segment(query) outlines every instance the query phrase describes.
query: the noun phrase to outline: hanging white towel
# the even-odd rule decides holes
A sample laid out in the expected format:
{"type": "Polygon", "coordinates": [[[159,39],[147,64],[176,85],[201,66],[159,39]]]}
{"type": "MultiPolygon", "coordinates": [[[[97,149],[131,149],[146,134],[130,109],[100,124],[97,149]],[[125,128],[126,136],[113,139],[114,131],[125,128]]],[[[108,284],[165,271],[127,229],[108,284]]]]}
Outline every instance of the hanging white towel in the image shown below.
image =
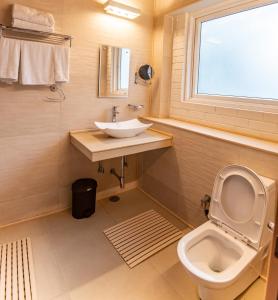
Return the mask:
{"type": "Polygon", "coordinates": [[[33,30],[47,32],[54,32],[54,28],[53,26],[51,27],[39,24],[32,23],[27,21],[17,19],[13,19],[12,22],[12,26],[15,27],[20,28],[33,30]]]}
{"type": "Polygon", "coordinates": [[[0,81],[8,83],[12,83],[18,81],[19,66],[20,56],[20,41],[15,39],[11,39],[2,37],[0,39],[0,81]]]}
{"type": "Polygon", "coordinates": [[[70,51],[68,47],[56,45],[55,47],[54,45],[54,55],[55,75],[55,81],[58,82],[64,83],[69,81],[69,55],[70,51]]]}
{"type": "Polygon", "coordinates": [[[25,21],[32,23],[38,24],[50,27],[53,27],[55,24],[54,18],[52,14],[41,11],[25,6],[17,4],[13,5],[12,13],[12,17],[13,19],[17,19],[25,21]]]}
{"type": "Polygon", "coordinates": [[[21,41],[21,47],[20,80],[21,84],[26,85],[50,85],[55,83],[54,68],[54,46],[49,44],[27,41],[21,41]]]}

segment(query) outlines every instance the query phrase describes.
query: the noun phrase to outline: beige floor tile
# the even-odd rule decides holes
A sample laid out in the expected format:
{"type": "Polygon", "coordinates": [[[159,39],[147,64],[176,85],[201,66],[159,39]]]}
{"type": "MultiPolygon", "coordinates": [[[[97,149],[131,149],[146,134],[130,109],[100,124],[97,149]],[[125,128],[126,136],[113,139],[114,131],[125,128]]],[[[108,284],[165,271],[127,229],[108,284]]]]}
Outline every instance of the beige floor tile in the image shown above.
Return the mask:
{"type": "MultiPolygon", "coordinates": [[[[191,300],[198,300],[196,288],[184,270],[178,259],[176,250],[177,242],[164,249],[131,270],[120,257],[103,233],[104,229],[114,225],[118,222],[125,220],[149,209],[155,209],[186,233],[190,229],[149,198],[139,190],[132,190],[121,195],[121,200],[115,204],[106,199],[98,202],[95,214],[87,219],[77,220],[72,218],[70,210],[64,212],[0,229],[0,243],[16,240],[27,236],[31,237],[33,252],[35,272],[39,300],[85,300],[89,299],[102,300],[178,300],[182,299],[191,300]]],[[[258,280],[238,299],[249,300],[262,300],[265,285],[262,280],[258,280]]]]}
{"type": "Polygon", "coordinates": [[[198,300],[197,288],[196,287],[187,274],[180,262],[177,255],[177,242],[176,242],[160,252],[149,259],[149,261],[165,280],[180,296],[183,299],[198,300]]]}
{"type": "Polygon", "coordinates": [[[20,223],[6,227],[0,229],[0,243],[3,243],[12,241],[26,237],[30,237],[32,240],[39,236],[46,234],[48,231],[46,220],[46,218],[38,218],[40,219],[35,219],[33,220],[20,223]]]}
{"type": "Polygon", "coordinates": [[[67,211],[60,214],[49,217],[49,229],[51,233],[50,239],[55,247],[55,255],[69,291],[83,285],[113,268],[123,263],[122,260],[111,246],[102,231],[105,228],[116,224],[105,212],[100,205],[97,209],[94,215],[87,219],[77,220],[71,217],[70,212],[67,211]]]}
{"type": "Polygon", "coordinates": [[[38,299],[41,300],[45,300],[52,299],[59,295],[66,292],[66,285],[62,273],[59,268],[53,245],[50,240],[48,234],[43,236],[39,236],[35,238],[32,238],[32,246],[34,262],[34,266],[38,299]]]}
{"type": "Polygon", "coordinates": [[[97,300],[108,300],[112,299],[119,300],[138,300],[136,299],[153,300],[159,299],[163,300],[180,299],[182,298],[172,289],[152,266],[146,262],[133,269],[129,269],[127,266],[123,265],[111,270],[110,272],[103,274],[103,276],[99,277],[78,289],[71,292],[72,300],[85,299],[91,299],[89,295],[93,295],[93,298],[97,300]]]}
{"type": "Polygon", "coordinates": [[[53,298],[53,300],[71,300],[70,294],[61,294],[63,295],[59,295],[58,297],[53,298]]]}
{"type": "Polygon", "coordinates": [[[97,204],[95,213],[91,217],[83,219],[78,220],[73,218],[70,210],[49,216],[46,221],[47,223],[48,229],[54,239],[56,236],[58,240],[62,238],[63,239],[68,239],[73,240],[73,236],[77,238],[85,233],[92,230],[100,232],[107,227],[112,226],[116,223],[104,210],[101,205],[97,204]]]}
{"type": "Polygon", "coordinates": [[[86,236],[75,243],[72,243],[69,248],[61,248],[57,253],[58,261],[69,290],[77,288],[86,284],[108,272],[124,264],[121,258],[111,246],[102,233],[98,234],[92,234],[90,238],[86,236]],[[91,239],[91,242],[87,241],[91,239]]]}
{"type": "Polygon", "coordinates": [[[0,231],[0,243],[3,243],[20,239],[26,237],[30,237],[31,239],[36,283],[38,298],[41,300],[48,300],[66,291],[62,274],[57,266],[57,261],[53,245],[51,242],[47,224],[47,217],[34,220],[3,228],[0,231]]]}
{"type": "Polygon", "coordinates": [[[239,300],[264,300],[265,298],[266,283],[265,282],[263,279],[259,278],[240,296],[236,299],[239,300]]]}
{"type": "Polygon", "coordinates": [[[176,218],[166,210],[159,205],[153,201],[144,193],[136,189],[129,191],[120,195],[121,199],[117,202],[110,202],[109,199],[105,199],[101,200],[101,203],[107,213],[118,222],[123,221],[140,213],[144,212],[148,210],[153,209],[162,214],[166,218],[179,228],[183,229],[187,226],[176,218]]]}

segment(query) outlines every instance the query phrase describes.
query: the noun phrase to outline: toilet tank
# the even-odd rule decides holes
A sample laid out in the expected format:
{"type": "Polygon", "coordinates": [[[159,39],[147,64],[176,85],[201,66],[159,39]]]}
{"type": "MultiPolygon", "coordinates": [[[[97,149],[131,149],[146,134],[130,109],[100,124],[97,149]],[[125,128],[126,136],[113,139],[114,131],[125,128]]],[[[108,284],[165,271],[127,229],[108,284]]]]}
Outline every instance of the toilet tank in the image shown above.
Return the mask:
{"type": "Polygon", "coordinates": [[[265,188],[266,194],[267,206],[265,222],[264,221],[260,245],[260,248],[264,247],[271,242],[271,241],[273,237],[273,231],[269,226],[275,222],[277,207],[277,193],[276,182],[272,179],[268,178],[258,175],[258,176],[262,182],[265,188]]]}

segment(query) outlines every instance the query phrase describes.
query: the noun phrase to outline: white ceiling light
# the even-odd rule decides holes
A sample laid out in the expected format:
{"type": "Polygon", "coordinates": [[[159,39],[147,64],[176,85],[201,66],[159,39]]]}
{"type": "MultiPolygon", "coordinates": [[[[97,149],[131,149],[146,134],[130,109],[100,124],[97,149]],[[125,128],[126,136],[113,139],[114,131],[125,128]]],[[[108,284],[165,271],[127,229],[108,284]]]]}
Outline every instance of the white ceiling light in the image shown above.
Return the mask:
{"type": "Polygon", "coordinates": [[[139,9],[134,8],[123,4],[115,1],[109,1],[105,3],[105,5],[104,9],[107,13],[112,14],[121,17],[127,18],[129,19],[133,19],[137,18],[141,14],[139,9]]]}

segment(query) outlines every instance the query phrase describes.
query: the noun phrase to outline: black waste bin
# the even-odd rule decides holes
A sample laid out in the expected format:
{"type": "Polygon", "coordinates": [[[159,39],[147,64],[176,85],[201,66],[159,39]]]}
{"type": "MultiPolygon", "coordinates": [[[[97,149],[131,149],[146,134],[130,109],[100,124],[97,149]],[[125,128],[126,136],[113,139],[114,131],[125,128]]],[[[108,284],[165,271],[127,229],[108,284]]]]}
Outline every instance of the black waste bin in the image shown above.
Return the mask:
{"type": "Polygon", "coordinates": [[[96,191],[97,186],[97,182],[93,179],[88,178],[84,178],[76,181],[72,184],[72,216],[77,219],[87,218],[91,216],[95,211],[96,191]]]}

